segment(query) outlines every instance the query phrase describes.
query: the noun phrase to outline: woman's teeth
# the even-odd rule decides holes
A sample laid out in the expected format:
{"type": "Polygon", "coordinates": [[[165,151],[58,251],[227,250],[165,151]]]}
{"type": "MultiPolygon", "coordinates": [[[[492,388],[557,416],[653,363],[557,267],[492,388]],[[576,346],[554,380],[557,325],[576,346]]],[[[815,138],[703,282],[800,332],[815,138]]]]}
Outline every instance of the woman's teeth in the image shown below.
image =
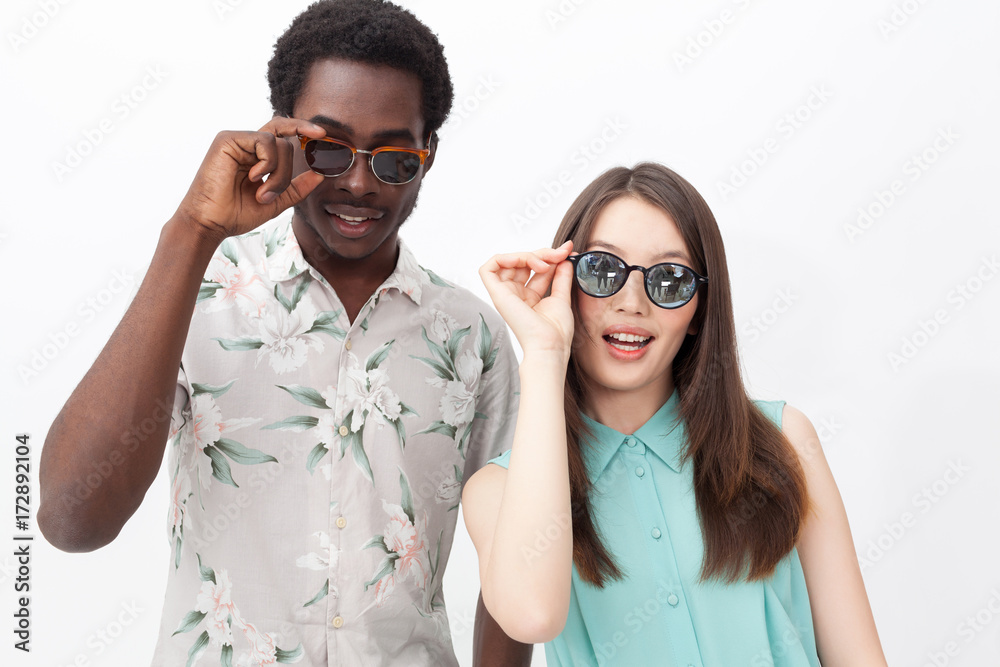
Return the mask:
{"type": "Polygon", "coordinates": [[[643,347],[647,344],[651,337],[624,333],[611,333],[606,338],[611,346],[624,351],[629,351],[643,347]]]}

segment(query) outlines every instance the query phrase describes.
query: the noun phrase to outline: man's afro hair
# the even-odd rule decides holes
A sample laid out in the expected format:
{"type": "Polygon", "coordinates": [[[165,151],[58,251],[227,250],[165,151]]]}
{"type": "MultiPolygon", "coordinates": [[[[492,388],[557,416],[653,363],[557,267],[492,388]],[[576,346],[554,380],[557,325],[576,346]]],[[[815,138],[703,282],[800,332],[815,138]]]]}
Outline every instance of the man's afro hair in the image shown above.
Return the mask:
{"type": "Polygon", "coordinates": [[[271,93],[270,99],[275,115],[291,116],[297,99],[315,61],[328,58],[337,58],[374,65],[384,65],[416,74],[422,83],[422,109],[426,132],[437,131],[447,118],[453,99],[453,90],[443,49],[436,36],[410,12],[392,3],[379,0],[318,0],[297,16],[275,45],[274,54],[268,65],[268,81],[271,93]]]}

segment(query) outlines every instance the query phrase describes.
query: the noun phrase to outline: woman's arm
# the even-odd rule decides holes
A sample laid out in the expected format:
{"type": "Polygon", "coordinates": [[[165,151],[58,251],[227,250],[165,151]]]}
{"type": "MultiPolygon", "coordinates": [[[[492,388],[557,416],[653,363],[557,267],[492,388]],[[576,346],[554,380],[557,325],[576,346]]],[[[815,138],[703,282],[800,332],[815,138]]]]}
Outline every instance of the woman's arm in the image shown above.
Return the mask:
{"type": "Polygon", "coordinates": [[[524,643],[543,643],[561,633],[568,613],[572,566],[572,527],[563,395],[565,375],[572,340],[573,318],[570,307],[571,267],[565,260],[570,246],[558,249],[494,257],[480,272],[498,310],[512,328],[525,353],[520,368],[521,392],[509,468],[488,464],[469,479],[462,494],[466,525],[479,556],[482,597],[492,617],[511,638],[524,643]],[[543,297],[551,284],[552,296],[543,297]],[[537,271],[529,282],[530,269],[537,271]]]}
{"type": "Polygon", "coordinates": [[[810,511],[805,518],[797,547],[808,590],[819,656],[824,667],[884,667],[886,663],[857,559],[845,508],[814,427],[803,413],[787,405],[783,412],[783,432],[796,450],[804,471],[810,502],[810,511]]]}

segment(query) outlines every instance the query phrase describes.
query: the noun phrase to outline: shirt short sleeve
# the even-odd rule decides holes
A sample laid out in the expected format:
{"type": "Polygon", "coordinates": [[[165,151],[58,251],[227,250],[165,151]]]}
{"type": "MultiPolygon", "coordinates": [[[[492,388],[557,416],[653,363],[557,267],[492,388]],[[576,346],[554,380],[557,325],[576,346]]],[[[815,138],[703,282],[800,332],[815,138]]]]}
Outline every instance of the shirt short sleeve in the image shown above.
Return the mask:
{"type": "Polygon", "coordinates": [[[462,485],[478,470],[511,446],[518,411],[519,391],[518,363],[510,342],[506,325],[496,317],[494,336],[497,353],[492,368],[483,375],[484,388],[476,404],[477,419],[473,429],[464,467],[462,485]]]}
{"type": "Polygon", "coordinates": [[[502,467],[506,469],[509,468],[509,463],[511,451],[509,449],[501,455],[489,460],[488,463],[493,463],[502,467]]]}
{"type": "Polygon", "coordinates": [[[776,401],[761,401],[759,400],[754,402],[758,409],[776,425],[780,431],[782,427],[782,418],[783,408],[786,402],[782,400],[776,401]]]}

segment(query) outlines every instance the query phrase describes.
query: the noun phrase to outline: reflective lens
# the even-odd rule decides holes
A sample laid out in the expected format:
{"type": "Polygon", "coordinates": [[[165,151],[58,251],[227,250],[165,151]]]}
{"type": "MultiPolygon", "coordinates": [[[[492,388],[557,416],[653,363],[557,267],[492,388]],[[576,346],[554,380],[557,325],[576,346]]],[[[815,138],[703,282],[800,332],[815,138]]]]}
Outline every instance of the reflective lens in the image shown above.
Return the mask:
{"type": "Polygon", "coordinates": [[[621,289],[627,278],[626,267],[625,263],[611,253],[593,252],[579,256],[580,258],[576,263],[576,277],[578,285],[588,295],[599,297],[611,296],[621,289]]]}
{"type": "Polygon", "coordinates": [[[418,154],[406,151],[387,149],[376,152],[371,158],[371,166],[377,178],[384,182],[392,184],[400,184],[408,182],[416,176],[420,166],[420,158],[418,154]]]}
{"type": "Polygon", "coordinates": [[[629,265],[623,260],[611,253],[600,251],[593,251],[567,258],[576,265],[574,274],[577,284],[584,293],[599,298],[609,297],[620,291],[626,283],[631,271],[641,271],[644,276],[644,285],[647,296],[657,306],[668,309],[681,307],[690,301],[700,284],[709,282],[707,278],[700,276],[691,269],[683,265],[671,263],[661,263],[648,268],[629,265]]]}
{"type": "Polygon", "coordinates": [[[345,172],[352,164],[354,155],[349,146],[325,141],[311,140],[305,146],[305,155],[307,163],[312,170],[325,176],[338,176],[345,172]]]}
{"type": "Polygon", "coordinates": [[[646,272],[645,281],[646,291],[650,299],[658,305],[668,308],[677,307],[686,303],[693,297],[698,284],[695,277],[694,273],[685,267],[674,264],[659,264],[649,268],[646,272]]]}

